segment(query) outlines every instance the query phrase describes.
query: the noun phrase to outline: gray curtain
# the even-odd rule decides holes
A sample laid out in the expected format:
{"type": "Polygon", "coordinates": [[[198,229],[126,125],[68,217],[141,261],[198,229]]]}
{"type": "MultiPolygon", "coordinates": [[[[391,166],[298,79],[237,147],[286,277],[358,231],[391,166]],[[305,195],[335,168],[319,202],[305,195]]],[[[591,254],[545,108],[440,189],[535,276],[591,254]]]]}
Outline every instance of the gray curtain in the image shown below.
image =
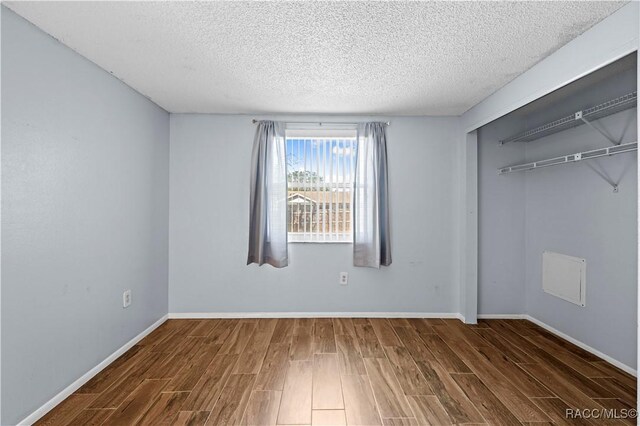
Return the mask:
{"type": "Polygon", "coordinates": [[[382,265],[387,266],[392,264],[389,229],[388,182],[386,136],[386,123],[371,122],[358,125],[358,139],[355,170],[353,218],[354,222],[354,266],[373,267],[378,268],[382,265]]]}
{"type": "Polygon", "coordinates": [[[288,266],[287,229],[287,191],[285,141],[284,123],[270,121],[260,121],[257,125],[254,141],[251,170],[249,243],[247,264],[255,263],[262,265],[266,263],[278,268],[288,266]]]}

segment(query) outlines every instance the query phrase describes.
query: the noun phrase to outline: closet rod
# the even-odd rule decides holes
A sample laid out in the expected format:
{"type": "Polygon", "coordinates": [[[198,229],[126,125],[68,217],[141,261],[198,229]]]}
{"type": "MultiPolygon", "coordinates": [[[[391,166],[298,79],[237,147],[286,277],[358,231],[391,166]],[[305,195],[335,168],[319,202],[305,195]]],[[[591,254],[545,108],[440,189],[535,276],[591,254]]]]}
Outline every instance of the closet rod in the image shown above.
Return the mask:
{"type": "Polygon", "coordinates": [[[572,163],[594,158],[619,154],[636,151],[638,150],[638,141],[596,149],[563,156],[556,157],[544,160],[516,165],[506,167],[498,169],[499,174],[504,174],[532,170],[551,166],[572,163]]]}
{"type": "MultiPolygon", "coordinates": [[[[322,126],[325,125],[354,125],[363,124],[360,122],[346,122],[324,121],[313,121],[309,122],[303,121],[286,121],[287,124],[314,124],[322,126]]],[[[263,120],[252,119],[252,123],[255,124],[263,120]]],[[[391,123],[388,121],[382,123],[390,127],[391,123]]]]}

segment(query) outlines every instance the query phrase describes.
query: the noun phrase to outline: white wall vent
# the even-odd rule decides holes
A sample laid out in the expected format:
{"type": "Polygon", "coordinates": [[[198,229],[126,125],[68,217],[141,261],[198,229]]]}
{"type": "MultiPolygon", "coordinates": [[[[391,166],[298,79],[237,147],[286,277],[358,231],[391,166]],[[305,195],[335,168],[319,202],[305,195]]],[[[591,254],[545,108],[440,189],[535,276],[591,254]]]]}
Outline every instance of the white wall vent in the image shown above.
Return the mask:
{"type": "Polygon", "coordinates": [[[547,251],[543,251],[543,261],[542,284],[545,292],[570,302],[585,307],[586,276],[586,260],[584,259],[547,251]]]}

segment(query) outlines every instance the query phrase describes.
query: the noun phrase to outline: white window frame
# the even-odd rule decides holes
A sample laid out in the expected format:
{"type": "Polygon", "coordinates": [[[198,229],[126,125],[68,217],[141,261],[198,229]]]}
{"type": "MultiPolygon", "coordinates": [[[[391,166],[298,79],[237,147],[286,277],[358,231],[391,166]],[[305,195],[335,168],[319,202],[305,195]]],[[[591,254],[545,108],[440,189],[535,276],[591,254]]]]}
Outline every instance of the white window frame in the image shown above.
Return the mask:
{"type": "MultiPolygon", "coordinates": [[[[289,232],[292,218],[288,200],[287,204],[287,222],[288,242],[295,244],[353,244],[353,184],[355,176],[355,151],[357,143],[357,133],[356,126],[351,124],[312,125],[306,124],[289,123],[286,128],[285,145],[289,148],[288,139],[303,139],[346,140],[350,141],[350,153],[347,157],[343,155],[342,172],[347,174],[339,177],[350,182],[350,191],[348,225],[350,229],[348,233],[333,231],[333,221],[329,220],[330,231],[326,229],[325,215],[316,215],[317,222],[315,231],[305,223],[302,233],[289,232]],[[323,231],[318,230],[321,224],[323,231]]],[[[328,184],[338,190],[339,179],[331,179],[327,182],[326,178],[332,174],[333,170],[307,168],[306,163],[301,170],[314,172],[323,177],[324,186],[328,184]]],[[[315,167],[326,166],[326,145],[317,148],[320,152],[315,155],[323,155],[323,161],[315,167]]],[[[313,185],[315,185],[316,196],[320,189],[319,181],[317,180],[309,186],[309,192],[313,191],[313,185]]],[[[345,217],[341,215],[343,230],[347,223],[345,217]]],[[[287,199],[292,196],[290,193],[289,180],[287,179],[288,190],[287,199]]],[[[321,200],[323,211],[327,204],[326,199],[321,200]]],[[[343,199],[342,212],[346,207],[345,199],[343,199]]],[[[287,152],[287,159],[288,163],[291,153],[287,152]]],[[[299,193],[304,197],[306,189],[299,193]]],[[[287,175],[291,171],[288,166],[287,175]]],[[[329,214],[334,214],[331,209],[329,214]]],[[[308,218],[304,213],[304,219],[308,218]]]]}

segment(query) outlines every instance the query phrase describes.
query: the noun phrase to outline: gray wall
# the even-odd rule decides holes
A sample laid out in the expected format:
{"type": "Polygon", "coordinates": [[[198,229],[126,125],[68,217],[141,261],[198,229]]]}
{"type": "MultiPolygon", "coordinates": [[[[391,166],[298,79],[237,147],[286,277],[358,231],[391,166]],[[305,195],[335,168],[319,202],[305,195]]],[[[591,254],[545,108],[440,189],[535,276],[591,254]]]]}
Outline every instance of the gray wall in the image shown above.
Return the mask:
{"type": "Polygon", "coordinates": [[[500,138],[518,131],[519,120],[498,120],[479,129],[478,148],[478,314],[519,314],[524,312],[525,303],[524,296],[525,204],[525,174],[517,174],[506,176],[498,176],[497,169],[506,165],[523,162],[525,155],[525,148],[523,144],[509,144],[501,146],[497,143],[500,138]]]}
{"type": "Polygon", "coordinates": [[[2,369],[2,424],[15,424],[167,313],[167,258],[169,118],[166,112],[109,74],[62,45],[7,9],[2,7],[2,369]],[[122,309],[122,291],[132,289],[134,303],[127,309],[122,309]]]}
{"type": "MultiPolygon", "coordinates": [[[[500,147],[496,141],[521,130],[576,111],[585,105],[590,105],[636,90],[636,70],[632,69],[588,86],[578,83],[582,88],[562,99],[526,114],[518,111],[480,128],[479,177],[480,204],[479,251],[479,314],[525,313],[594,348],[633,368],[636,364],[637,268],[637,159],[635,153],[598,159],[571,165],[551,167],[532,172],[499,176],[496,170],[500,166],[543,159],[609,145],[602,136],[587,126],[581,126],[525,144],[513,144],[500,147]],[[545,249],[587,259],[586,307],[580,307],[543,292],[541,281],[542,253],[545,249]],[[593,165],[619,183],[620,193],[613,193],[611,187],[587,165],[593,165]]],[[[626,142],[637,141],[637,109],[631,109],[600,120],[595,123],[617,139],[626,142]]]]}
{"type": "MultiPolygon", "coordinates": [[[[454,141],[459,123],[458,118],[392,118],[388,133],[388,146],[393,264],[380,270],[352,267],[352,246],[347,244],[290,244],[290,266],[282,269],[246,265],[249,173],[254,127],[249,116],[193,115],[175,115],[171,114],[170,247],[169,288],[170,312],[422,312],[445,313],[458,312],[458,291],[454,271],[455,215],[456,147],[454,141]],[[349,271],[349,286],[343,287],[338,284],[339,271],[349,271]]],[[[368,117],[349,117],[355,120],[364,120],[368,117]]],[[[319,117],[305,117],[316,121],[319,117]]]]}
{"type": "MultiPolygon", "coordinates": [[[[613,193],[612,188],[585,163],[551,168],[527,175],[526,182],[525,274],[526,280],[526,313],[632,367],[636,367],[637,265],[637,155],[632,153],[590,161],[593,165],[619,183],[619,193],[613,193]],[[586,307],[578,306],[543,292],[541,286],[542,254],[544,250],[585,258],[587,262],[586,307]]],[[[527,161],[531,161],[601,147],[608,144],[601,136],[585,125],[540,140],[527,145],[527,161]]],[[[625,142],[637,141],[636,108],[600,120],[598,124],[625,142]]]]}

